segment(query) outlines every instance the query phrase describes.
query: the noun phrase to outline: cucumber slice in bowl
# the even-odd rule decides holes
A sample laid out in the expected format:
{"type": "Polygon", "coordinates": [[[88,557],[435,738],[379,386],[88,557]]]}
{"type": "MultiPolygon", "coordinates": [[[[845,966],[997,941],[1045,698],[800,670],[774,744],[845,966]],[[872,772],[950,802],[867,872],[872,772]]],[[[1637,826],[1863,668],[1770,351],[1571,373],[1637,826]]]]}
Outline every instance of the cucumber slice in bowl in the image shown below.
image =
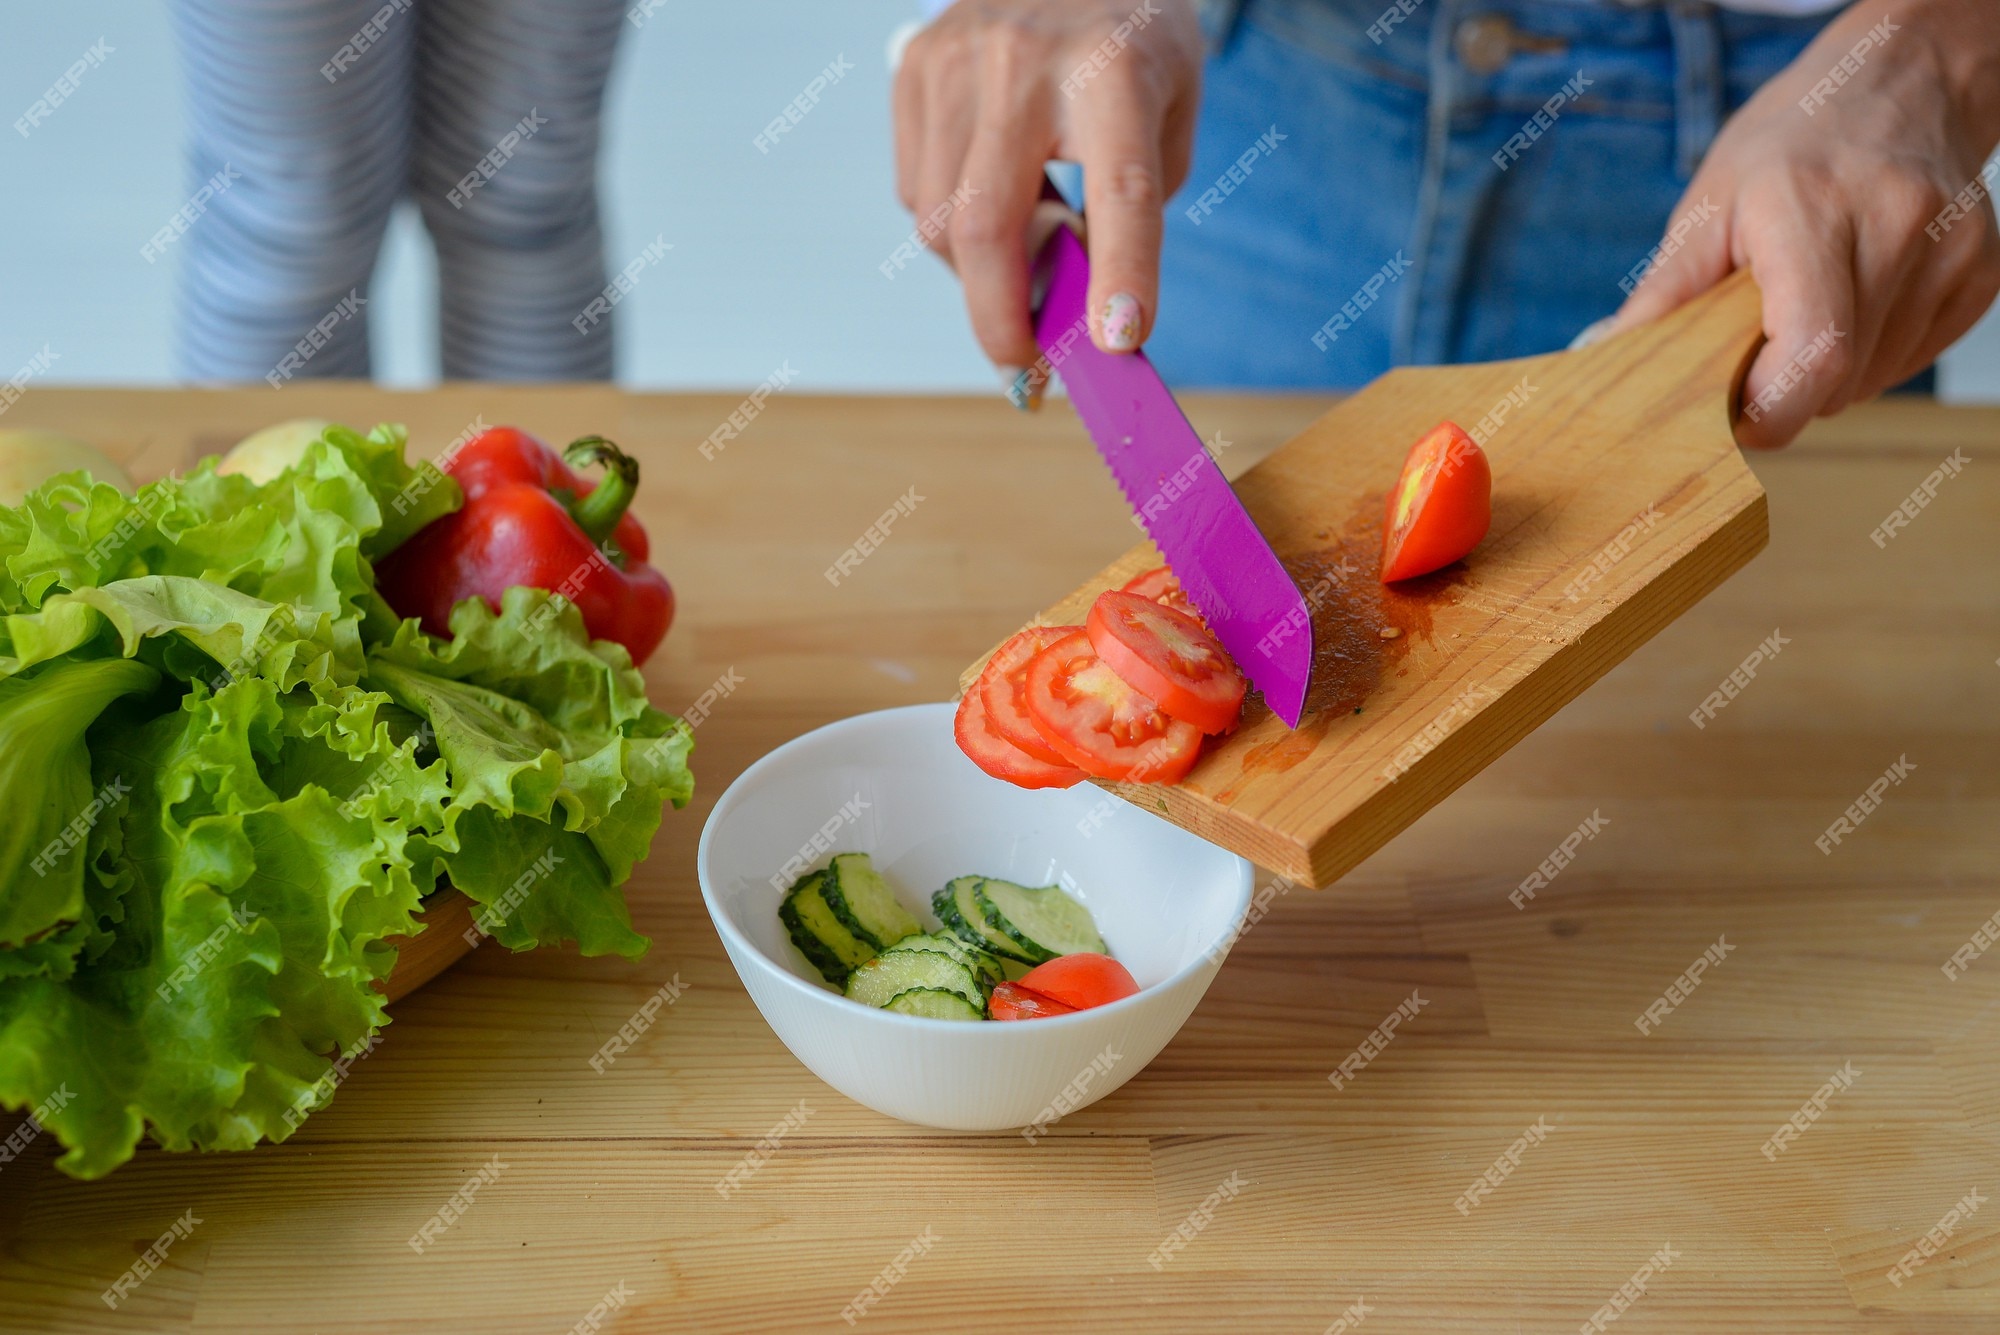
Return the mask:
{"type": "Polygon", "coordinates": [[[815,870],[797,880],[780,903],[778,914],[794,945],[831,985],[840,986],[852,970],[875,956],[876,949],[850,932],[833,913],[820,891],[827,873],[815,870]]]}
{"type": "Polygon", "coordinates": [[[1056,885],[1032,888],[993,878],[979,878],[973,889],[973,898],[989,930],[1015,944],[1015,956],[1037,964],[1063,955],[1081,952],[1109,953],[1087,909],[1056,885]]]}
{"type": "Polygon", "coordinates": [[[895,944],[895,950],[930,950],[949,956],[967,967],[982,990],[987,991],[1006,977],[1002,961],[981,947],[970,945],[949,932],[910,935],[895,944]]]}
{"type": "Polygon", "coordinates": [[[874,869],[868,853],[840,853],[830,860],[820,892],[833,914],[849,932],[878,951],[886,950],[903,938],[923,932],[922,924],[901,905],[885,878],[874,869]]]}
{"type": "Polygon", "coordinates": [[[902,1014],[935,1019],[969,1021],[979,1021],[985,1018],[984,1008],[973,1005],[957,992],[927,988],[913,988],[900,993],[889,1001],[885,1009],[902,1014]]]}
{"type": "Polygon", "coordinates": [[[933,896],[933,911],[952,933],[965,942],[1003,958],[1030,965],[1041,962],[1046,956],[1033,953],[1019,941],[991,925],[977,895],[980,884],[985,878],[970,875],[953,878],[933,896]]]}
{"type": "Polygon", "coordinates": [[[883,953],[853,971],[847,980],[845,992],[850,999],[878,1008],[885,1007],[899,994],[914,989],[930,989],[954,992],[983,1014],[984,997],[971,969],[951,956],[937,950],[897,948],[883,953]]]}
{"type": "Polygon", "coordinates": [[[987,950],[987,939],[983,933],[967,924],[957,910],[955,895],[960,880],[977,880],[974,876],[956,878],[934,893],[931,900],[932,911],[944,928],[943,933],[977,949],[987,950]]]}

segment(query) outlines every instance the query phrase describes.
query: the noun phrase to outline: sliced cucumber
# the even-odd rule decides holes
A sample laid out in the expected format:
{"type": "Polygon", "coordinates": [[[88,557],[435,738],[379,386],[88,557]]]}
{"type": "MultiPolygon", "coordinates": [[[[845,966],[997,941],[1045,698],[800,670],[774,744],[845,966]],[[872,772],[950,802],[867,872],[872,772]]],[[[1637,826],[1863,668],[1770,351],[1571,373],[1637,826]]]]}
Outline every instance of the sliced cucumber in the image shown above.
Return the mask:
{"type": "Polygon", "coordinates": [[[1106,947],[1086,908],[1056,885],[1031,888],[992,878],[979,878],[973,895],[988,927],[1017,945],[1017,955],[1037,963],[1076,952],[1106,953],[1106,947]]]}
{"type": "Polygon", "coordinates": [[[986,939],[983,933],[968,926],[957,911],[955,899],[957,879],[932,894],[931,909],[943,926],[945,934],[980,949],[986,949],[986,939]]]}
{"type": "Polygon", "coordinates": [[[876,952],[871,946],[854,935],[835,917],[821,893],[825,871],[807,873],[795,883],[779,906],[779,915],[796,947],[829,982],[837,986],[844,982],[851,970],[872,958],[876,952]]]}
{"type": "Polygon", "coordinates": [[[846,982],[846,996],[869,1006],[883,1007],[898,994],[913,989],[934,989],[955,992],[973,1007],[983,1007],[983,996],[970,968],[941,951],[922,949],[892,949],[855,969],[846,982]]]}
{"type": "Polygon", "coordinates": [[[928,988],[913,988],[895,995],[884,1008],[901,1014],[944,1020],[977,1021],[985,1019],[984,1007],[973,1004],[958,992],[928,988]]]}
{"type": "Polygon", "coordinates": [[[906,936],[894,945],[895,950],[932,950],[948,955],[967,967],[971,971],[982,990],[989,990],[1005,977],[1002,961],[982,947],[968,944],[949,932],[906,936]]]}
{"type": "Polygon", "coordinates": [[[906,936],[923,932],[920,922],[904,908],[885,879],[873,868],[869,854],[863,853],[836,853],[827,867],[821,893],[833,913],[852,934],[881,952],[906,936]]]}
{"type": "Polygon", "coordinates": [[[1030,953],[1023,945],[988,923],[986,916],[976,897],[979,884],[984,878],[977,876],[961,876],[950,881],[933,896],[933,910],[950,931],[964,941],[1001,957],[1031,964],[1039,963],[1045,956],[1030,953]]]}

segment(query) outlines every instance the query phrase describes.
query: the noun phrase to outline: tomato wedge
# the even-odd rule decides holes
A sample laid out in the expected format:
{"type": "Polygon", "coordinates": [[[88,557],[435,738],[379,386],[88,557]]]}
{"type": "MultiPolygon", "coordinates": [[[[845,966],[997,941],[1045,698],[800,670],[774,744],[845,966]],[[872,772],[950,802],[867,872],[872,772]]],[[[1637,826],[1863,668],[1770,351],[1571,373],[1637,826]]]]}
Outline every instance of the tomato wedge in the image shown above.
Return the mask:
{"type": "Polygon", "coordinates": [[[1050,746],[1035,728],[1026,711],[1024,695],[1028,662],[1041,650],[1083,628],[1075,626],[1032,627],[1017,634],[995,651],[973,688],[982,694],[989,727],[994,733],[1034,757],[1053,764],[1068,765],[1062,754],[1050,746]]]}
{"type": "Polygon", "coordinates": [[[1131,687],[1097,656],[1087,632],[1076,632],[1037,654],[1029,663],[1025,697],[1030,717],[1048,743],[1072,763],[1093,776],[1113,780],[1172,783],[1185,776],[1199,755],[1201,733],[1194,725],[1168,716],[1154,701],[1131,687]]]}
{"type": "Polygon", "coordinates": [[[1012,982],[1001,982],[995,986],[989,998],[988,1011],[993,1020],[1002,1021],[1041,1018],[1073,1013],[1077,1008],[1038,993],[1012,982]]]}
{"type": "Polygon", "coordinates": [[[1399,480],[1386,502],[1381,581],[1392,582],[1428,573],[1467,556],[1487,534],[1491,517],[1491,474],[1488,460],[1476,442],[1454,423],[1446,421],[1425,435],[1410,449],[1399,480]]]}
{"type": "Polygon", "coordinates": [[[1186,595],[1169,567],[1162,565],[1133,578],[1121,590],[1184,612],[1207,625],[1186,595]]]}
{"type": "Polygon", "coordinates": [[[1048,961],[1032,969],[1018,980],[1018,985],[1077,1009],[1085,1009],[1103,1005],[1137,993],[1140,988],[1126,967],[1108,956],[1093,952],[1076,952],[1048,961]]]}
{"type": "Polygon", "coordinates": [[[954,736],[962,752],[987,774],[1025,788],[1068,788],[1088,777],[1082,770],[1066,763],[1054,764],[1024,752],[993,732],[979,690],[968,690],[960,702],[954,721],[954,736]]]}
{"type": "Polygon", "coordinates": [[[1219,642],[1193,617],[1127,591],[1109,591],[1099,596],[1088,615],[1087,630],[1091,644],[1105,664],[1137,691],[1157,702],[1169,715],[1211,734],[1227,730],[1239,718],[1247,683],[1219,642]]]}

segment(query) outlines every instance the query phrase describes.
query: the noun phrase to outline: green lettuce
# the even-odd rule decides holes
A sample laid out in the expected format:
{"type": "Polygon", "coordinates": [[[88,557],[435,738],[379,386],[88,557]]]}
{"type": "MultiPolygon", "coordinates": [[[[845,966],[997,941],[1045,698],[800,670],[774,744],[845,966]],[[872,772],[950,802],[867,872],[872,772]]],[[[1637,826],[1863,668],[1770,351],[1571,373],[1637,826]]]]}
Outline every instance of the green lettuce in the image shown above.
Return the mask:
{"type": "Polygon", "coordinates": [[[461,501],[450,479],[405,463],[401,430],[330,428],[282,475],[263,485],[203,465],[125,496],[78,473],[54,478],[0,517],[0,799],[21,815],[0,837],[0,1107],[31,1109],[66,1148],[59,1166],[95,1178],[128,1159],[145,1133],[169,1149],[243,1149],[285,1137],[332,1092],[332,1059],[370,1045],[388,1020],[378,988],[426,895],[452,885],[480,904],[479,926],[512,950],[574,941],[584,954],[644,952],[620,892],[671,804],[692,795],[687,725],[649,705],[641,678],[620,646],[589,640],[574,606],[541,590],[510,590],[498,614],[474,599],[454,611],[451,640],[436,640],[391,612],[374,589],[372,561],[461,501]]]}
{"type": "Polygon", "coordinates": [[[95,790],[85,733],[114,699],[155,686],[159,675],[142,663],[119,659],[51,664],[43,671],[0,679],[0,789],[15,799],[0,830],[0,866],[9,869],[9,889],[0,898],[0,975],[67,975],[89,931],[85,889],[89,834],[109,807],[123,799],[123,785],[114,777],[102,792],[95,790]]]}

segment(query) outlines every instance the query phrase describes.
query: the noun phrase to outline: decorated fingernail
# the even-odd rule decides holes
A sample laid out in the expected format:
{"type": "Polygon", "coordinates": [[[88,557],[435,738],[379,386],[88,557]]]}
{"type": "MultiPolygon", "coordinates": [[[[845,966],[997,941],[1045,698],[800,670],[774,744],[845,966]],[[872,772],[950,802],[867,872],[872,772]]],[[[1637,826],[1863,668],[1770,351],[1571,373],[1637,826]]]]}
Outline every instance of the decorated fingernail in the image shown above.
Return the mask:
{"type": "Polygon", "coordinates": [[[1615,316],[1606,316],[1585,327],[1572,341],[1568,346],[1569,351],[1584,348],[1599,341],[1609,333],[1615,320],[1615,316]]]}
{"type": "Polygon", "coordinates": [[[1108,350],[1123,352],[1135,349],[1139,346],[1142,314],[1138,300],[1130,294],[1119,292],[1106,299],[1100,327],[1104,344],[1108,350]]]}
{"type": "Polygon", "coordinates": [[[1019,410],[1026,412],[1038,409],[1042,399],[1044,381],[1033,368],[1002,366],[999,370],[1004,390],[1009,401],[1019,410]]]}

